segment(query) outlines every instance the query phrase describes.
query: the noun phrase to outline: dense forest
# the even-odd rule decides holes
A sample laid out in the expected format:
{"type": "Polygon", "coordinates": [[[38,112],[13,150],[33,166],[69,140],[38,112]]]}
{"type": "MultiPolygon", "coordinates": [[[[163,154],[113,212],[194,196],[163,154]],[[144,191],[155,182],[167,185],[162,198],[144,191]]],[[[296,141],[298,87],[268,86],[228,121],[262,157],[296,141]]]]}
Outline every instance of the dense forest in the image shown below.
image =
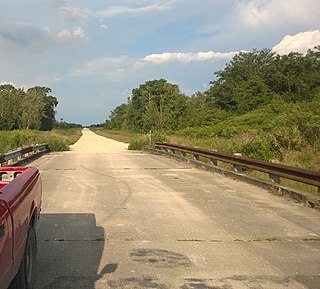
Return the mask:
{"type": "Polygon", "coordinates": [[[67,123],[62,120],[58,122],[55,118],[56,113],[55,109],[58,104],[57,98],[51,95],[51,88],[36,86],[26,90],[16,88],[10,84],[4,84],[0,86],[0,154],[4,153],[26,146],[33,145],[37,143],[47,143],[50,150],[55,151],[68,150],[70,145],[80,138],[81,134],[81,130],[71,128],[80,128],[81,125],[71,123],[67,123]]]}
{"type": "Polygon", "coordinates": [[[56,112],[55,110],[58,104],[58,101],[56,97],[51,95],[51,88],[36,86],[25,90],[20,88],[16,88],[10,84],[2,84],[0,87],[0,131],[25,130],[34,130],[49,131],[53,129],[58,129],[81,128],[82,125],[75,123],[69,123],[62,120],[57,121],[55,117],[56,112]]]}
{"type": "Polygon", "coordinates": [[[52,129],[55,123],[55,108],[58,104],[58,101],[56,97],[49,95],[51,93],[51,89],[46,87],[40,87],[38,86],[30,88],[26,90],[16,88],[10,84],[0,85],[0,129],[5,131],[17,129],[32,129],[48,131],[52,129]]]}
{"type": "MultiPolygon", "coordinates": [[[[214,139],[237,140],[237,145],[230,146],[226,145],[222,149],[226,151],[240,151],[246,155],[260,159],[283,158],[288,151],[305,152],[304,157],[310,152],[310,159],[313,153],[320,150],[320,45],[303,54],[293,52],[287,55],[278,55],[267,49],[238,53],[222,70],[215,72],[215,77],[207,91],[198,92],[191,96],[181,93],[177,85],[169,83],[164,79],[148,81],[132,91],[132,95],[127,102],[115,108],[106,122],[105,127],[111,129],[131,130],[141,132],[156,131],[166,134],[171,134],[200,139],[214,139]]],[[[315,165],[320,167],[319,157],[315,165]]]]}

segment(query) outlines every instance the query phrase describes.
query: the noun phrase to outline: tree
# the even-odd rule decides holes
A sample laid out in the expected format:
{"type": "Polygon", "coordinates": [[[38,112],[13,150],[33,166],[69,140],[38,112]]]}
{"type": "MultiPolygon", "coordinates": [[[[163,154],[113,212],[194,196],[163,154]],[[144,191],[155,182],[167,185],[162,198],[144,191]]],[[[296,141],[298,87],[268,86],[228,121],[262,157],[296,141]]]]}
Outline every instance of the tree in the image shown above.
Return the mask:
{"type": "Polygon", "coordinates": [[[225,69],[216,72],[217,80],[211,82],[211,87],[207,93],[213,105],[218,108],[231,111],[242,114],[262,106],[263,105],[270,102],[274,94],[268,85],[266,84],[265,77],[273,60],[275,54],[267,49],[259,51],[255,50],[252,52],[241,52],[233,57],[230,63],[226,65],[225,69]]]}
{"type": "Polygon", "coordinates": [[[44,102],[44,113],[41,121],[41,125],[40,129],[43,130],[47,131],[52,129],[54,126],[56,122],[55,117],[55,108],[58,104],[58,101],[56,97],[49,95],[45,95],[43,96],[44,102]]]}
{"type": "Polygon", "coordinates": [[[134,129],[143,131],[156,130],[161,131],[165,129],[169,130],[173,130],[177,129],[186,113],[186,97],[180,93],[178,86],[173,84],[168,83],[164,78],[159,80],[148,81],[132,91],[132,97],[128,102],[127,119],[129,127],[134,129]]]}
{"type": "Polygon", "coordinates": [[[267,84],[273,89],[273,91],[281,95],[287,101],[291,101],[295,102],[313,98],[320,86],[320,46],[314,48],[314,50],[308,50],[306,56],[300,53],[292,52],[287,55],[278,55],[274,58],[273,67],[270,71],[266,80],[267,84]]]}
{"type": "Polygon", "coordinates": [[[28,89],[24,98],[22,105],[21,127],[23,129],[40,129],[42,117],[43,117],[44,101],[42,95],[41,95],[36,91],[32,89],[28,89]]]}
{"type": "Polygon", "coordinates": [[[122,129],[126,128],[127,109],[128,105],[126,104],[122,104],[118,106],[111,112],[111,113],[109,117],[110,120],[106,122],[106,124],[105,126],[110,129],[122,129]]]}
{"type": "Polygon", "coordinates": [[[41,87],[37,86],[27,90],[22,105],[21,128],[28,129],[33,129],[52,130],[55,120],[55,110],[54,110],[58,103],[57,98],[47,94],[51,93],[51,89],[46,87],[41,87]]]}
{"type": "Polygon", "coordinates": [[[13,85],[9,84],[0,85],[0,130],[7,130],[18,129],[20,125],[21,117],[21,105],[25,94],[22,89],[16,89],[13,85]]]}

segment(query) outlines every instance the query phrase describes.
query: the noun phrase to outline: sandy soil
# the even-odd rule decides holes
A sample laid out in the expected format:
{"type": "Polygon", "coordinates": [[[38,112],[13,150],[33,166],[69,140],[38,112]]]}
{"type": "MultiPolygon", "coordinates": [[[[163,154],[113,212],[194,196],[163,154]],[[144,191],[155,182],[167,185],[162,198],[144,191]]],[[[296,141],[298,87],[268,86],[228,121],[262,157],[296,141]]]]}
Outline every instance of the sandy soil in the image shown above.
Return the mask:
{"type": "Polygon", "coordinates": [[[73,145],[70,146],[70,150],[72,151],[97,152],[101,152],[122,151],[127,150],[128,146],[128,144],[120,142],[100,136],[94,133],[85,127],[82,132],[83,134],[81,138],[73,145]]]}

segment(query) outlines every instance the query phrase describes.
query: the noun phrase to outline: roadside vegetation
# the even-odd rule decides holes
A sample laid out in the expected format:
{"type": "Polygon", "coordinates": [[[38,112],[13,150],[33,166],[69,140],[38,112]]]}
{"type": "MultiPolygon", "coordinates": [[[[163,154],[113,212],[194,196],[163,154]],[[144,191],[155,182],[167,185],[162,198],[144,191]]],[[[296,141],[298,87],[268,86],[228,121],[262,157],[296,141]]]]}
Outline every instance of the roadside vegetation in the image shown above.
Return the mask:
{"type": "Polygon", "coordinates": [[[266,49],[258,51],[246,52],[239,52],[222,70],[217,71],[209,89],[204,92],[198,92],[191,96],[187,96],[181,92],[177,85],[169,83],[164,79],[148,81],[132,91],[132,95],[127,102],[120,105],[113,110],[104,126],[104,130],[98,130],[98,134],[107,134],[111,137],[117,139],[120,134],[129,136],[130,148],[137,149],[147,147],[156,141],[161,141],[218,150],[227,153],[241,153],[246,156],[264,160],[275,160],[289,165],[316,170],[320,170],[320,46],[310,49],[307,54],[293,53],[286,55],[278,55],[266,49]],[[151,143],[149,136],[151,130],[153,137],[151,143]]]}
{"type": "Polygon", "coordinates": [[[51,95],[51,88],[37,86],[27,89],[19,89],[10,84],[2,84],[0,87],[0,153],[5,153],[19,148],[37,144],[47,143],[51,151],[60,151],[69,150],[69,145],[74,143],[81,137],[81,125],[67,123],[62,120],[58,123],[55,118],[55,109],[58,104],[57,98],[51,95]]]}
{"type": "MultiPolygon", "coordinates": [[[[163,79],[148,81],[133,89],[131,97],[112,111],[102,130],[93,128],[100,134],[129,143],[129,149],[140,149],[153,146],[156,141],[167,142],[216,150],[227,153],[241,153],[246,156],[264,160],[275,160],[289,165],[319,170],[320,164],[320,45],[308,51],[305,55],[298,53],[291,53],[287,55],[278,55],[266,49],[238,53],[222,70],[215,72],[209,90],[189,96],[182,94],[178,86],[163,79]]],[[[51,95],[51,88],[37,86],[27,89],[18,89],[10,84],[0,85],[0,152],[2,153],[28,145],[47,142],[52,150],[67,150],[69,145],[75,142],[81,135],[81,125],[57,122],[55,118],[55,109],[58,104],[57,98],[51,95]]]]}
{"type": "Polygon", "coordinates": [[[49,131],[27,130],[1,131],[0,132],[0,153],[4,153],[24,147],[32,145],[39,144],[47,143],[49,147],[50,151],[64,151],[69,150],[69,145],[73,144],[80,138],[82,133],[80,129],[56,129],[49,131]]]}

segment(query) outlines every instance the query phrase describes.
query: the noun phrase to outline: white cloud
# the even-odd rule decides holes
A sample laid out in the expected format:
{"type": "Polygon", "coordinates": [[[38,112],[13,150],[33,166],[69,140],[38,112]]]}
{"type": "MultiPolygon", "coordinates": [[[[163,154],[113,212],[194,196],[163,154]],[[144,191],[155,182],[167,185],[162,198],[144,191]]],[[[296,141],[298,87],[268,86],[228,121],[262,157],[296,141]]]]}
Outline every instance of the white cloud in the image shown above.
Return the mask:
{"type": "Polygon", "coordinates": [[[243,21],[244,22],[250,26],[255,26],[268,21],[271,17],[270,12],[266,7],[266,5],[265,1],[254,0],[252,1],[244,1],[240,2],[238,9],[238,12],[240,16],[243,21]]]}
{"type": "Polygon", "coordinates": [[[156,4],[147,6],[139,7],[117,6],[113,6],[105,10],[101,11],[97,11],[96,14],[98,17],[105,18],[110,18],[123,15],[128,16],[135,16],[152,13],[155,12],[160,12],[172,9],[171,5],[172,1],[162,4],[156,4]]]}
{"type": "Polygon", "coordinates": [[[60,40],[80,39],[88,39],[88,37],[84,30],[80,27],[79,26],[72,30],[72,31],[65,29],[61,30],[57,35],[57,38],[60,40]]]}
{"type": "Polygon", "coordinates": [[[34,53],[43,52],[54,49],[57,43],[59,46],[62,42],[79,39],[88,39],[88,37],[84,30],[80,26],[76,27],[72,30],[64,29],[58,32],[53,31],[48,27],[36,27],[25,23],[19,22],[10,22],[0,25],[0,52],[8,54],[17,53],[22,50],[34,53]]]}
{"type": "Polygon", "coordinates": [[[296,23],[314,25],[319,24],[319,20],[320,2],[317,0],[303,0],[305,1],[297,0],[242,0],[238,5],[237,9],[236,9],[243,23],[249,26],[276,26],[280,23],[285,24],[291,23],[298,24],[296,23]]]}
{"type": "Polygon", "coordinates": [[[109,75],[113,73],[121,73],[125,72],[125,68],[122,68],[126,65],[130,65],[130,61],[128,57],[126,56],[120,56],[118,57],[113,57],[115,58],[110,57],[100,58],[91,60],[85,63],[76,69],[75,69],[71,75],[76,76],[85,76],[97,74],[104,75],[109,75]]]}
{"type": "Polygon", "coordinates": [[[315,30],[313,31],[301,32],[297,34],[292,36],[290,35],[286,35],[282,40],[280,43],[273,47],[273,51],[279,54],[287,54],[293,51],[295,52],[306,53],[308,49],[311,49],[320,44],[320,30],[315,30]]]}
{"type": "Polygon", "coordinates": [[[108,30],[108,26],[105,24],[100,24],[100,29],[101,31],[108,30]]]}
{"type": "Polygon", "coordinates": [[[175,53],[171,53],[153,54],[146,56],[143,60],[147,62],[150,62],[159,64],[171,61],[178,61],[187,63],[193,61],[201,62],[204,61],[215,59],[228,59],[233,57],[237,52],[224,52],[226,53],[209,51],[208,52],[188,53],[180,53],[182,52],[175,53]]]}
{"type": "Polygon", "coordinates": [[[94,14],[90,9],[77,7],[71,6],[64,3],[63,5],[59,7],[59,14],[68,19],[86,19],[89,17],[94,16],[94,14]]]}

